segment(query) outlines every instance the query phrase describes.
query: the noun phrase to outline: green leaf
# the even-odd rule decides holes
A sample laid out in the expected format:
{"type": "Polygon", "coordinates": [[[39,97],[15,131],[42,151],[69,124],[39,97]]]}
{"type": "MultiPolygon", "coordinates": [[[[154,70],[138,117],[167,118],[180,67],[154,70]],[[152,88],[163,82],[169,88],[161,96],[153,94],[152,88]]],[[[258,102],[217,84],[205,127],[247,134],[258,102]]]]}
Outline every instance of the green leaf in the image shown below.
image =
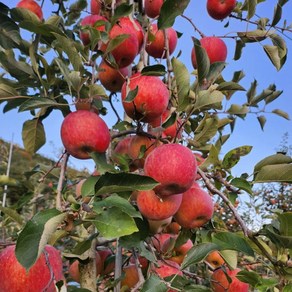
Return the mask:
{"type": "Polygon", "coordinates": [[[292,212],[284,212],[286,213],[278,214],[277,213],[279,224],[280,222],[280,226],[279,230],[281,235],[288,236],[292,237],[292,227],[291,223],[292,217],[292,212]]]}
{"type": "Polygon", "coordinates": [[[262,232],[265,236],[269,238],[278,248],[291,248],[292,244],[292,236],[288,236],[282,235],[276,232],[275,228],[272,227],[274,226],[269,225],[267,227],[266,225],[262,232]]]}
{"type": "Polygon", "coordinates": [[[276,165],[269,165],[262,167],[255,177],[254,180],[255,183],[276,182],[286,182],[291,183],[292,181],[292,164],[278,164],[276,165]]]}
{"type": "Polygon", "coordinates": [[[193,38],[197,65],[197,72],[199,84],[201,85],[206,78],[208,74],[210,67],[210,61],[207,53],[205,49],[205,48],[202,47],[197,39],[193,38]]]}
{"type": "Polygon", "coordinates": [[[199,166],[201,169],[205,169],[212,165],[215,167],[220,165],[219,154],[219,150],[213,145],[212,144],[208,155],[204,162],[199,166]]]}
{"type": "Polygon", "coordinates": [[[36,261],[41,254],[44,248],[52,234],[56,231],[57,227],[62,223],[66,216],[66,215],[55,209],[48,209],[50,210],[45,210],[38,213],[30,220],[26,224],[24,228],[19,235],[17,240],[16,247],[16,257],[20,264],[28,270],[36,261]]]}
{"type": "Polygon", "coordinates": [[[114,15],[113,15],[111,20],[112,22],[113,23],[117,21],[122,17],[130,15],[133,11],[133,4],[130,5],[126,3],[121,3],[123,4],[118,5],[116,9],[115,10],[114,15]]]}
{"type": "Polygon", "coordinates": [[[168,287],[167,286],[161,279],[161,278],[156,275],[152,273],[148,279],[147,279],[143,285],[141,292],[164,292],[168,291],[168,287]]]}
{"type": "Polygon", "coordinates": [[[157,65],[152,65],[144,67],[141,72],[141,75],[148,76],[163,76],[167,73],[166,70],[165,66],[160,64],[155,64],[157,65]]]}
{"type": "Polygon", "coordinates": [[[126,99],[125,97],[124,102],[133,102],[138,93],[139,88],[138,87],[137,85],[135,88],[135,89],[129,91],[127,94],[126,99]]]}
{"type": "Polygon", "coordinates": [[[226,264],[232,268],[232,269],[236,269],[237,267],[238,256],[238,252],[233,250],[222,250],[221,249],[220,254],[224,260],[226,264]]]}
{"type": "Polygon", "coordinates": [[[71,39],[67,37],[62,36],[56,33],[53,33],[53,34],[57,40],[57,41],[55,44],[55,48],[58,49],[56,48],[60,49],[66,53],[75,71],[81,71],[82,73],[84,66],[83,68],[83,63],[81,57],[78,52],[75,46],[75,42],[71,39]]]}
{"type": "Polygon", "coordinates": [[[0,83],[0,100],[3,99],[4,99],[4,100],[9,98],[10,97],[18,96],[18,93],[14,88],[7,85],[3,83],[0,83]]]}
{"type": "Polygon", "coordinates": [[[211,251],[218,250],[219,248],[217,244],[208,242],[209,243],[204,243],[198,244],[192,247],[187,253],[181,266],[182,269],[184,269],[194,264],[198,263],[204,259],[211,251]]]}
{"type": "Polygon", "coordinates": [[[254,173],[256,173],[261,170],[262,167],[269,165],[283,164],[287,164],[292,163],[292,159],[290,156],[280,153],[276,153],[278,154],[271,155],[263,159],[256,164],[254,168],[254,173]]]}
{"type": "Polygon", "coordinates": [[[245,145],[247,146],[243,146],[235,148],[229,151],[224,157],[222,163],[222,167],[226,169],[229,169],[236,165],[239,161],[241,156],[245,156],[245,155],[249,154],[252,149],[252,146],[249,146],[245,145]]]}
{"type": "Polygon", "coordinates": [[[231,183],[231,185],[235,186],[235,187],[245,191],[250,194],[252,195],[253,193],[252,189],[252,185],[246,180],[241,178],[235,178],[233,179],[232,179],[230,183],[231,183]]]}
{"type": "Polygon", "coordinates": [[[34,24],[41,24],[41,22],[37,15],[28,9],[17,7],[16,8],[12,8],[10,12],[13,19],[19,22],[26,21],[32,22],[34,24]]]}
{"type": "Polygon", "coordinates": [[[22,226],[24,221],[22,217],[18,214],[16,210],[6,207],[4,207],[0,205],[0,211],[5,214],[5,215],[9,217],[19,225],[22,226]]]}
{"type": "Polygon", "coordinates": [[[235,60],[239,60],[242,54],[242,51],[245,46],[245,44],[241,39],[237,39],[239,40],[236,40],[236,46],[235,50],[234,57],[233,59],[235,60]]]}
{"type": "Polygon", "coordinates": [[[243,270],[238,273],[237,272],[236,278],[237,278],[242,282],[248,283],[253,287],[257,287],[255,286],[261,283],[261,277],[256,273],[252,271],[249,271],[243,270]]]}
{"type": "Polygon", "coordinates": [[[165,29],[169,27],[172,27],[174,23],[177,16],[182,15],[184,11],[187,7],[190,1],[191,0],[165,0],[161,8],[158,20],[158,29],[165,29]]]}
{"type": "Polygon", "coordinates": [[[247,114],[249,111],[249,107],[245,105],[232,104],[228,110],[226,111],[230,114],[237,115],[243,115],[243,116],[247,114]]]}
{"type": "Polygon", "coordinates": [[[253,104],[258,102],[255,101],[259,99],[254,99],[254,98],[256,94],[256,89],[258,84],[257,80],[254,80],[251,84],[250,88],[248,90],[246,96],[247,94],[248,103],[252,105],[253,104]]]}
{"type": "Polygon", "coordinates": [[[273,27],[273,26],[277,25],[277,23],[281,20],[282,14],[282,6],[278,3],[280,2],[278,2],[275,7],[274,12],[273,18],[271,26],[273,27]]]}
{"type": "Polygon", "coordinates": [[[257,117],[257,118],[260,124],[262,130],[263,130],[266,123],[266,117],[262,115],[260,116],[257,117]]]}
{"type": "Polygon", "coordinates": [[[131,234],[138,231],[138,229],[133,218],[116,207],[112,207],[105,210],[100,214],[95,217],[94,222],[95,226],[103,237],[108,240],[127,235],[131,234]]]}
{"type": "Polygon", "coordinates": [[[37,109],[37,108],[50,107],[50,106],[55,107],[59,107],[59,105],[55,100],[48,98],[38,97],[34,97],[29,99],[28,100],[21,104],[18,111],[20,112],[37,109]]]}
{"type": "Polygon", "coordinates": [[[5,49],[10,49],[15,46],[20,46],[21,42],[21,38],[19,28],[17,24],[10,18],[6,15],[1,15],[0,20],[0,45],[5,49]]]}
{"type": "Polygon", "coordinates": [[[232,82],[224,82],[220,83],[216,89],[219,91],[245,91],[245,90],[242,86],[237,83],[230,81],[232,82]]]}
{"type": "Polygon", "coordinates": [[[278,47],[273,45],[264,45],[263,47],[265,52],[269,58],[272,63],[278,71],[280,70],[283,64],[282,65],[281,58],[280,59],[279,54],[278,47]]]}
{"type": "Polygon", "coordinates": [[[36,153],[45,143],[46,142],[46,138],[43,124],[42,124],[41,120],[37,119],[32,119],[34,120],[29,120],[25,122],[24,122],[22,130],[22,138],[26,151],[27,151],[32,154],[36,153]]]}
{"type": "Polygon", "coordinates": [[[292,284],[286,284],[288,285],[284,285],[286,286],[284,287],[283,292],[292,292],[292,284]]]}
{"type": "Polygon", "coordinates": [[[99,179],[99,176],[91,176],[87,178],[82,185],[81,189],[81,193],[82,197],[93,196],[95,195],[95,187],[96,183],[99,179]]]}
{"type": "Polygon", "coordinates": [[[194,106],[194,110],[199,111],[203,110],[201,109],[206,109],[214,107],[214,105],[218,105],[219,104],[221,105],[222,100],[223,102],[224,97],[223,93],[217,90],[212,90],[214,89],[210,88],[207,90],[201,90],[197,96],[194,106]]]}
{"type": "Polygon", "coordinates": [[[19,181],[6,175],[0,175],[0,186],[6,186],[4,185],[11,186],[15,186],[19,185],[19,181]]]}
{"type": "Polygon", "coordinates": [[[254,256],[254,252],[252,248],[250,246],[245,239],[233,233],[229,232],[221,232],[214,234],[212,237],[212,242],[218,245],[220,250],[225,249],[239,251],[251,256],[254,256]]]}
{"type": "Polygon", "coordinates": [[[127,191],[142,190],[149,190],[153,188],[159,184],[155,180],[150,177],[136,174],[132,173],[105,173],[104,175],[100,176],[95,186],[96,194],[115,193],[127,191]]]}
{"type": "Polygon", "coordinates": [[[288,113],[278,109],[276,109],[271,112],[273,113],[288,120],[290,120],[289,114],[288,113]]]}
{"type": "Polygon", "coordinates": [[[176,58],[172,58],[171,63],[172,61],[173,70],[176,82],[178,98],[178,109],[179,111],[184,109],[189,103],[190,82],[190,76],[188,71],[185,65],[177,59],[176,58]]]}
{"type": "Polygon", "coordinates": [[[107,162],[107,158],[105,153],[91,152],[90,155],[93,159],[96,165],[96,168],[100,174],[102,174],[108,171],[109,172],[116,172],[116,170],[112,164],[108,164],[107,162]]]}
{"type": "Polygon", "coordinates": [[[132,217],[142,218],[141,214],[139,213],[129,201],[117,195],[112,195],[99,202],[95,202],[94,205],[93,209],[96,213],[101,214],[104,209],[107,208],[116,207],[128,215],[132,217]]]}
{"type": "MultiPolygon", "coordinates": [[[[259,42],[264,40],[269,37],[270,33],[271,34],[273,33],[268,31],[258,29],[257,30],[245,32],[237,32],[237,35],[240,37],[243,42],[248,43],[259,42]]],[[[254,0],[249,0],[252,1],[254,2],[254,0]]]]}
{"type": "Polygon", "coordinates": [[[130,35],[128,34],[121,34],[116,37],[112,39],[111,38],[108,44],[106,49],[105,54],[109,53],[114,50],[114,49],[120,45],[128,38],[129,38],[130,35]]]}

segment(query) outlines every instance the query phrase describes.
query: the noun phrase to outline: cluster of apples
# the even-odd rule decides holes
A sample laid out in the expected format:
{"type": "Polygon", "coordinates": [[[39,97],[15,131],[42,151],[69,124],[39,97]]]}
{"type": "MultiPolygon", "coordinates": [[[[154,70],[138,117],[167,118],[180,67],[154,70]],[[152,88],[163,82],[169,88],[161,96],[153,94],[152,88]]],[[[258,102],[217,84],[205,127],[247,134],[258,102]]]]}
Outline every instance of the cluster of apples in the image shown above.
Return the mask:
{"type": "Polygon", "coordinates": [[[2,250],[0,254],[0,292],[37,292],[41,291],[54,292],[57,290],[55,285],[58,281],[65,280],[63,273],[63,264],[60,251],[50,245],[46,245],[43,252],[35,263],[28,272],[26,270],[18,261],[15,254],[15,245],[11,245],[2,250]]]}

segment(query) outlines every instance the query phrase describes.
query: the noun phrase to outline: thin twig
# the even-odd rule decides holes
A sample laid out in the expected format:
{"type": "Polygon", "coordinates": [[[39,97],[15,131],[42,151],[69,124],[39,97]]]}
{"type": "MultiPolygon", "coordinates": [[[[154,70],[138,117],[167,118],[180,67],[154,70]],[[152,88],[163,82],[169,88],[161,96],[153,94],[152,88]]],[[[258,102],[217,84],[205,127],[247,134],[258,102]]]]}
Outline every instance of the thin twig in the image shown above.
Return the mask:
{"type": "Polygon", "coordinates": [[[194,30],[198,32],[201,37],[201,38],[205,37],[204,33],[200,30],[197,28],[197,27],[190,18],[184,15],[181,15],[182,17],[189,21],[192,26],[193,26],[194,30]]]}
{"type": "Polygon", "coordinates": [[[245,236],[249,236],[251,233],[251,232],[247,227],[245,224],[245,223],[241,217],[238,213],[236,209],[226,195],[220,191],[214,186],[210,180],[200,168],[198,168],[198,172],[201,176],[205,183],[207,188],[211,191],[211,193],[219,195],[222,199],[227,205],[233,213],[236,219],[240,225],[242,229],[245,236]]]}
{"type": "Polygon", "coordinates": [[[57,188],[56,203],[56,209],[62,211],[62,191],[63,185],[65,178],[65,174],[69,157],[69,155],[66,150],[63,156],[63,160],[61,166],[61,170],[60,174],[57,188]]]}

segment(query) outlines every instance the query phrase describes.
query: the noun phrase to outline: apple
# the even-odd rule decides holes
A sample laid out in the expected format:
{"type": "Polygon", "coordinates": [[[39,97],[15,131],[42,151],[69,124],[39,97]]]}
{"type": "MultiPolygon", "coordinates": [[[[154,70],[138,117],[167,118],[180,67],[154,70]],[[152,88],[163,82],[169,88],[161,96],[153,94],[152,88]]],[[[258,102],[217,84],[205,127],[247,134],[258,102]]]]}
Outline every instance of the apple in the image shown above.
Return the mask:
{"type": "Polygon", "coordinates": [[[16,7],[21,8],[23,8],[29,10],[35,14],[37,15],[41,22],[43,19],[43,14],[41,6],[35,1],[33,0],[22,0],[17,3],[16,7]]]}
{"type": "Polygon", "coordinates": [[[168,233],[158,233],[151,237],[151,238],[153,246],[156,250],[159,253],[164,254],[168,252],[169,250],[173,249],[177,235],[168,233]]]}
{"type": "Polygon", "coordinates": [[[139,281],[139,275],[138,270],[135,264],[130,264],[122,268],[124,275],[124,277],[121,282],[121,286],[123,291],[127,291],[123,288],[125,288],[125,285],[129,289],[133,288],[139,281]]]}
{"type": "Polygon", "coordinates": [[[132,165],[137,168],[143,168],[146,157],[155,149],[160,142],[159,141],[145,136],[139,135],[134,135],[131,140],[129,144],[128,153],[129,156],[132,160],[132,165]]]}
{"type": "Polygon", "coordinates": [[[160,197],[152,190],[147,190],[143,191],[139,191],[137,198],[137,204],[138,208],[142,215],[148,219],[153,220],[163,220],[168,218],[176,213],[181,203],[182,199],[182,194],[160,197]]]}
{"type": "Polygon", "coordinates": [[[101,0],[91,0],[90,2],[91,14],[95,15],[99,15],[101,10],[102,4],[101,0]]]}
{"type": "Polygon", "coordinates": [[[133,119],[145,122],[150,122],[160,117],[166,109],[168,105],[169,101],[169,92],[166,86],[159,77],[153,76],[144,76],[139,73],[135,73],[129,80],[130,81],[124,83],[121,91],[122,103],[125,111],[128,116],[133,119]],[[133,101],[125,101],[129,90],[135,90],[137,87],[137,93],[133,101]]]}
{"type": "Polygon", "coordinates": [[[209,15],[213,18],[217,20],[222,20],[231,14],[231,13],[234,9],[236,5],[236,0],[207,0],[207,10],[209,15]]]}
{"type": "Polygon", "coordinates": [[[214,292],[226,292],[224,291],[233,292],[248,292],[249,290],[249,284],[242,282],[237,278],[236,277],[237,273],[241,271],[239,268],[232,270],[230,270],[227,267],[216,269],[213,273],[211,277],[211,286],[214,292]],[[225,273],[226,272],[230,279],[228,279],[225,273]],[[231,282],[229,282],[230,280],[231,278],[231,282]]]}
{"type": "Polygon", "coordinates": [[[128,67],[117,69],[114,68],[110,66],[104,61],[102,61],[99,66],[98,79],[99,79],[101,84],[109,91],[114,92],[118,92],[121,90],[122,86],[125,81],[126,77],[129,76],[130,72],[128,71],[130,71],[128,67]]]}
{"type": "Polygon", "coordinates": [[[192,187],[187,191],[183,193],[182,202],[177,212],[174,216],[174,218],[178,224],[185,228],[191,229],[200,227],[206,223],[212,218],[214,209],[214,205],[211,196],[205,191],[195,182],[192,187]]]}
{"type": "MultiPolygon", "coordinates": [[[[148,35],[147,37],[146,52],[151,56],[155,58],[163,58],[165,59],[167,57],[166,52],[165,40],[164,31],[162,30],[158,30],[157,24],[152,24],[149,29],[148,35]]],[[[169,54],[171,55],[174,51],[176,47],[177,43],[177,39],[178,39],[176,31],[171,27],[170,27],[166,29],[167,41],[168,39],[169,54]]]]}
{"type": "MultiPolygon", "coordinates": [[[[139,265],[143,273],[147,273],[147,271],[149,264],[149,260],[146,258],[140,255],[139,254],[138,259],[139,265]]],[[[136,264],[136,262],[135,257],[131,256],[130,261],[131,264],[136,264]]]]}
{"type": "Polygon", "coordinates": [[[79,33],[79,36],[85,46],[89,45],[91,41],[91,38],[90,33],[87,28],[88,27],[94,27],[99,31],[105,31],[105,26],[104,22],[108,22],[108,20],[104,17],[100,15],[88,15],[82,19],[81,24],[80,22],[81,29],[79,33]]]}
{"type": "Polygon", "coordinates": [[[121,162],[122,156],[127,156],[126,159],[129,155],[129,146],[133,136],[127,136],[118,141],[115,146],[111,154],[111,158],[114,163],[120,164],[121,162]]]}
{"type": "MultiPolygon", "coordinates": [[[[173,124],[165,128],[162,133],[162,136],[167,137],[173,138],[177,137],[179,139],[181,138],[183,129],[184,128],[180,127],[182,123],[182,120],[179,118],[175,120],[175,121],[173,124]]],[[[162,116],[155,120],[150,123],[151,127],[154,128],[161,127],[163,123],[169,119],[171,114],[169,110],[166,110],[162,115],[162,116]]]]}
{"type": "Polygon", "coordinates": [[[115,256],[112,251],[109,247],[101,246],[100,246],[96,248],[98,254],[99,254],[101,261],[101,267],[102,267],[101,271],[101,275],[107,275],[114,271],[115,265],[115,256]]]}
{"type": "Polygon", "coordinates": [[[177,247],[174,247],[173,251],[173,255],[168,259],[172,261],[173,261],[181,265],[188,251],[193,247],[193,243],[190,238],[185,243],[177,247]]]}
{"type": "Polygon", "coordinates": [[[61,127],[61,139],[64,146],[68,153],[74,157],[80,159],[89,159],[90,157],[89,153],[94,151],[101,153],[105,152],[109,146],[110,140],[110,135],[109,130],[106,124],[96,113],[85,110],[77,110],[79,111],[72,112],[67,115],[63,121],[61,127]]]}
{"type": "Polygon", "coordinates": [[[160,278],[164,278],[176,275],[178,275],[182,276],[183,274],[181,270],[180,269],[180,265],[177,263],[170,260],[158,260],[157,265],[154,265],[153,263],[151,270],[159,276],[160,278]]]}
{"type": "MultiPolygon", "coordinates": [[[[117,21],[109,31],[109,41],[113,40],[122,35],[127,35],[127,38],[120,43],[111,50],[110,53],[114,60],[117,67],[122,68],[129,66],[134,60],[137,55],[138,55],[140,46],[140,36],[140,29],[134,20],[132,20],[128,17],[120,17],[117,21]]],[[[111,64],[112,63],[109,56],[105,53],[104,59],[111,64]]],[[[108,45],[108,43],[101,47],[101,51],[105,51],[108,45]]]]}
{"type": "MultiPolygon", "coordinates": [[[[79,260],[74,260],[70,265],[68,271],[70,278],[76,282],[80,283],[80,277],[79,264],[80,266],[79,260]]],[[[102,264],[100,256],[98,252],[96,252],[96,275],[100,275],[102,271],[102,264]]]]}
{"type": "MultiPolygon", "coordinates": [[[[224,41],[221,39],[217,37],[213,36],[209,37],[204,37],[200,40],[201,46],[205,49],[210,61],[210,65],[216,62],[225,62],[225,61],[227,57],[227,47],[224,41]]],[[[195,50],[193,47],[191,53],[191,58],[192,64],[195,69],[197,68],[197,64],[195,50]]]]}
{"type": "Polygon", "coordinates": [[[155,18],[159,16],[161,8],[163,4],[164,0],[145,0],[144,4],[145,12],[146,15],[151,18],[155,18]]]}
{"type": "Polygon", "coordinates": [[[149,230],[151,234],[155,234],[160,233],[170,224],[172,220],[172,216],[171,216],[167,218],[162,220],[154,220],[148,219],[149,226],[149,230]]]}
{"type": "Polygon", "coordinates": [[[179,234],[180,230],[181,232],[181,226],[176,222],[175,221],[171,222],[167,227],[166,225],[165,232],[173,234],[179,234]]]}
{"type": "Polygon", "coordinates": [[[168,195],[179,194],[187,191],[193,184],[196,176],[197,166],[195,157],[190,149],[180,144],[173,144],[166,144],[156,147],[146,158],[144,166],[144,171],[145,175],[149,176],[156,180],[160,184],[154,188],[155,192],[159,195],[168,195]]]}
{"type": "Polygon", "coordinates": [[[218,268],[224,264],[225,262],[223,258],[221,256],[219,252],[215,250],[215,251],[210,252],[206,258],[205,257],[205,261],[209,263],[214,269],[218,268]]]}
{"type": "Polygon", "coordinates": [[[45,246],[44,250],[33,266],[27,271],[18,261],[15,255],[15,245],[11,245],[2,250],[0,254],[0,292],[36,292],[43,291],[56,292],[55,283],[64,279],[62,258],[60,252],[55,247],[48,245],[45,246]]]}

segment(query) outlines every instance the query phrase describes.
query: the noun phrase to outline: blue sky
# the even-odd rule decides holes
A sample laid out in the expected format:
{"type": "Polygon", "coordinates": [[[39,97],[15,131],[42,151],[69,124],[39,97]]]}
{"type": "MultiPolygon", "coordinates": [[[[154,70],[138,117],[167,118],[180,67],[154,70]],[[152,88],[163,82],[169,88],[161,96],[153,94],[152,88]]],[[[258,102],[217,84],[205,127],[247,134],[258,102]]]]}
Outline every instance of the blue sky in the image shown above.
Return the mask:
{"type": "MultiPolygon", "coordinates": [[[[225,41],[228,47],[227,67],[222,74],[227,81],[231,79],[234,71],[243,70],[246,76],[240,84],[247,89],[256,78],[258,82],[258,93],[273,83],[277,84],[277,89],[285,91],[273,104],[267,106],[266,111],[270,111],[274,109],[281,109],[289,113],[292,119],[292,81],[291,77],[292,59],[288,52],[288,59],[281,71],[277,72],[267,57],[259,43],[249,44],[244,48],[241,59],[237,61],[233,60],[235,44],[234,40],[226,37],[225,41]]],[[[251,173],[255,163],[261,159],[275,152],[284,133],[289,132],[289,144],[292,145],[292,127],[291,122],[272,114],[266,114],[267,122],[263,132],[260,127],[255,114],[251,114],[243,121],[238,119],[235,131],[222,150],[222,155],[234,148],[244,145],[254,146],[252,152],[247,156],[242,158],[235,170],[238,176],[243,172],[251,173]]],[[[196,1],[192,0],[184,15],[189,17],[205,35],[230,36],[235,35],[236,31],[254,30],[256,26],[230,18],[229,27],[223,28],[228,20],[220,21],[214,20],[208,16],[205,5],[207,1],[196,1]]],[[[31,115],[27,112],[19,113],[15,110],[3,114],[4,102],[0,106],[0,138],[10,141],[13,135],[13,142],[23,146],[21,135],[22,125],[27,119],[31,119],[31,115]]],[[[57,160],[63,148],[60,136],[60,128],[63,118],[59,111],[54,111],[52,115],[44,121],[47,142],[38,153],[57,160]]],[[[179,41],[174,56],[182,49],[180,59],[187,67],[189,71],[193,71],[190,59],[190,54],[192,46],[191,36],[200,37],[185,19],[178,17],[174,25],[175,29],[183,34],[179,41]]],[[[272,18],[275,4],[279,1],[269,0],[258,5],[257,16],[272,18]]],[[[92,161],[79,160],[70,157],[70,165],[80,169],[87,168],[93,172],[94,165],[92,161]]],[[[284,7],[283,15],[289,25],[292,21],[291,16],[292,6],[291,0],[284,7]]],[[[45,0],[44,13],[44,18],[50,17],[50,11],[57,9],[49,1],[45,0]]],[[[245,93],[236,93],[231,100],[231,103],[241,103],[245,101],[245,93]]],[[[110,110],[105,120],[111,126],[117,120],[110,110]]],[[[289,52],[292,48],[292,33],[286,33],[290,38],[285,38],[289,52]]],[[[4,0],[3,3],[10,7],[16,6],[17,1],[4,0]]],[[[120,103],[116,102],[117,107],[121,113],[120,103]]],[[[73,1],[68,1],[67,6],[73,1]]],[[[282,22],[277,25],[281,26],[282,22]]]]}

